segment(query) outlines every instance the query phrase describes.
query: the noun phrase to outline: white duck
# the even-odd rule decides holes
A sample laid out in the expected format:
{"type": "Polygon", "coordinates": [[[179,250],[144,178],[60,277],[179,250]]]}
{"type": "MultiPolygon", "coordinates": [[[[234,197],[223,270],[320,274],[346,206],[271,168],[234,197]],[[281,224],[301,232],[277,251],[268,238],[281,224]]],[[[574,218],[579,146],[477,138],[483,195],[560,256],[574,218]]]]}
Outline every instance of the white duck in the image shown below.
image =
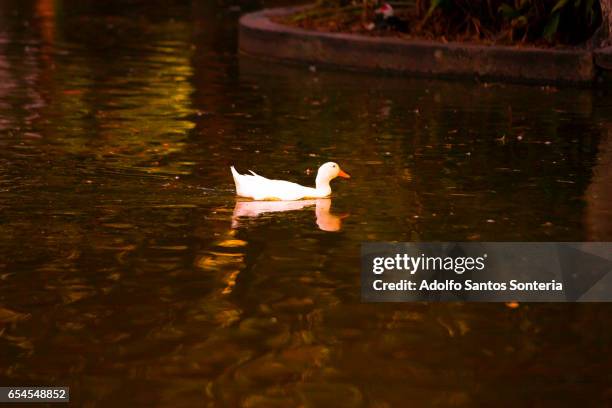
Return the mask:
{"type": "Polygon", "coordinates": [[[330,181],[337,177],[350,178],[350,176],[341,169],[339,165],[333,162],[327,162],[320,167],[317,174],[315,188],[302,186],[298,184],[282,180],[272,180],[258,175],[250,170],[251,175],[240,175],[232,165],[231,170],[235,183],[237,196],[251,198],[255,200],[277,200],[290,201],[311,198],[321,198],[328,197],[331,193],[330,181]]]}

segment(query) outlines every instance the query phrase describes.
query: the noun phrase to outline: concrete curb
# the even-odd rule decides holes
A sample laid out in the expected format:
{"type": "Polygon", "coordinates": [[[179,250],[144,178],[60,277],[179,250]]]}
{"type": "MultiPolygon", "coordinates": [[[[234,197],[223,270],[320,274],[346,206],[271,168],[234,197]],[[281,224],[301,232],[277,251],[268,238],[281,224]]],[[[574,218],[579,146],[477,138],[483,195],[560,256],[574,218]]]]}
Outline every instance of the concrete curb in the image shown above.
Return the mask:
{"type": "Polygon", "coordinates": [[[594,51],[594,60],[596,65],[601,68],[605,70],[612,70],[612,46],[601,48],[594,51]]]}
{"type": "Polygon", "coordinates": [[[529,47],[489,46],[452,42],[448,43],[420,40],[409,41],[397,38],[375,37],[352,34],[316,32],[274,23],[269,17],[286,15],[296,11],[302,7],[267,9],[242,16],[239,25],[239,47],[241,52],[255,56],[281,60],[370,71],[384,71],[440,77],[477,77],[525,82],[550,83],[566,82],[573,83],[590,83],[595,80],[597,72],[593,52],[581,48],[552,49],[529,47]]]}

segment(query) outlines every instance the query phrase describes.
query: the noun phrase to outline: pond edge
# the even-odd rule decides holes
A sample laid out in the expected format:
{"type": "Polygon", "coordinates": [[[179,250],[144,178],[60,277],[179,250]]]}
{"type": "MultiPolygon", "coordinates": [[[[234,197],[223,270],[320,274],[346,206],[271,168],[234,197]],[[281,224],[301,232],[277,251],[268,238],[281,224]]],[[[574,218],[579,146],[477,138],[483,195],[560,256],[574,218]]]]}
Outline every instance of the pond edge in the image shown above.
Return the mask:
{"type": "Polygon", "coordinates": [[[252,56],[281,61],[362,71],[385,72],[431,77],[475,77],[484,79],[507,80],[512,82],[593,84],[599,78],[600,68],[597,63],[601,61],[612,61],[612,50],[605,48],[593,51],[583,48],[546,48],[488,45],[454,42],[445,43],[425,40],[410,40],[388,37],[373,37],[357,34],[318,32],[276,23],[269,17],[288,15],[304,8],[304,6],[266,9],[243,15],[239,22],[239,52],[252,56]]]}

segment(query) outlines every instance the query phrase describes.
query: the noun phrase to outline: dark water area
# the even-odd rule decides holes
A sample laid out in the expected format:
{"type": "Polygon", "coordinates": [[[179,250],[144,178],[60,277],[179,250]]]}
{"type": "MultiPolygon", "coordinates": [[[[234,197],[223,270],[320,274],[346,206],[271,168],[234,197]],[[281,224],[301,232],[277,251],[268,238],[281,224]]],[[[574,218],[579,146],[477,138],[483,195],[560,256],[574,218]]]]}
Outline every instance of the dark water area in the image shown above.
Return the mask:
{"type": "Polygon", "coordinates": [[[360,304],[359,253],[363,241],[611,241],[612,98],[601,90],[410,79],[285,66],[255,60],[237,54],[237,11],[232,4],[173,2],[16,1],[0,1],[0,385],[70,385],[73,406],[133,406],[356,407],[513,405],[554,406],[591,401],[599,407],[611,402],[612,308],[605,304],[521,304],[517,309],[501,304],[360,304]],[[228,166],[312,185],[318,164],[336,160],[353,178],[333,182],[333,198],[296,205],[265,207],[236,200],[228,166]]]}

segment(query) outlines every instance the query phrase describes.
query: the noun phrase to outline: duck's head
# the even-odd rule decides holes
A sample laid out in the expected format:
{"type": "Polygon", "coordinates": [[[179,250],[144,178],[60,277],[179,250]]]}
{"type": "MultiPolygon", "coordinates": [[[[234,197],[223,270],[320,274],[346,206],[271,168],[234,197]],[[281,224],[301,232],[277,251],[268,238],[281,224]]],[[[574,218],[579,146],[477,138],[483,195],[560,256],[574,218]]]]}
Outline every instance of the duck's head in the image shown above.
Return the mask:
{"type": "Polygon", "coordinates": [[[337,177],[350,178],[350,175],[343,171],[337,163],[333,162],[328,162],[319,167],[316,179],[317,183],[324,182],[328,182],[337,177]]]}

